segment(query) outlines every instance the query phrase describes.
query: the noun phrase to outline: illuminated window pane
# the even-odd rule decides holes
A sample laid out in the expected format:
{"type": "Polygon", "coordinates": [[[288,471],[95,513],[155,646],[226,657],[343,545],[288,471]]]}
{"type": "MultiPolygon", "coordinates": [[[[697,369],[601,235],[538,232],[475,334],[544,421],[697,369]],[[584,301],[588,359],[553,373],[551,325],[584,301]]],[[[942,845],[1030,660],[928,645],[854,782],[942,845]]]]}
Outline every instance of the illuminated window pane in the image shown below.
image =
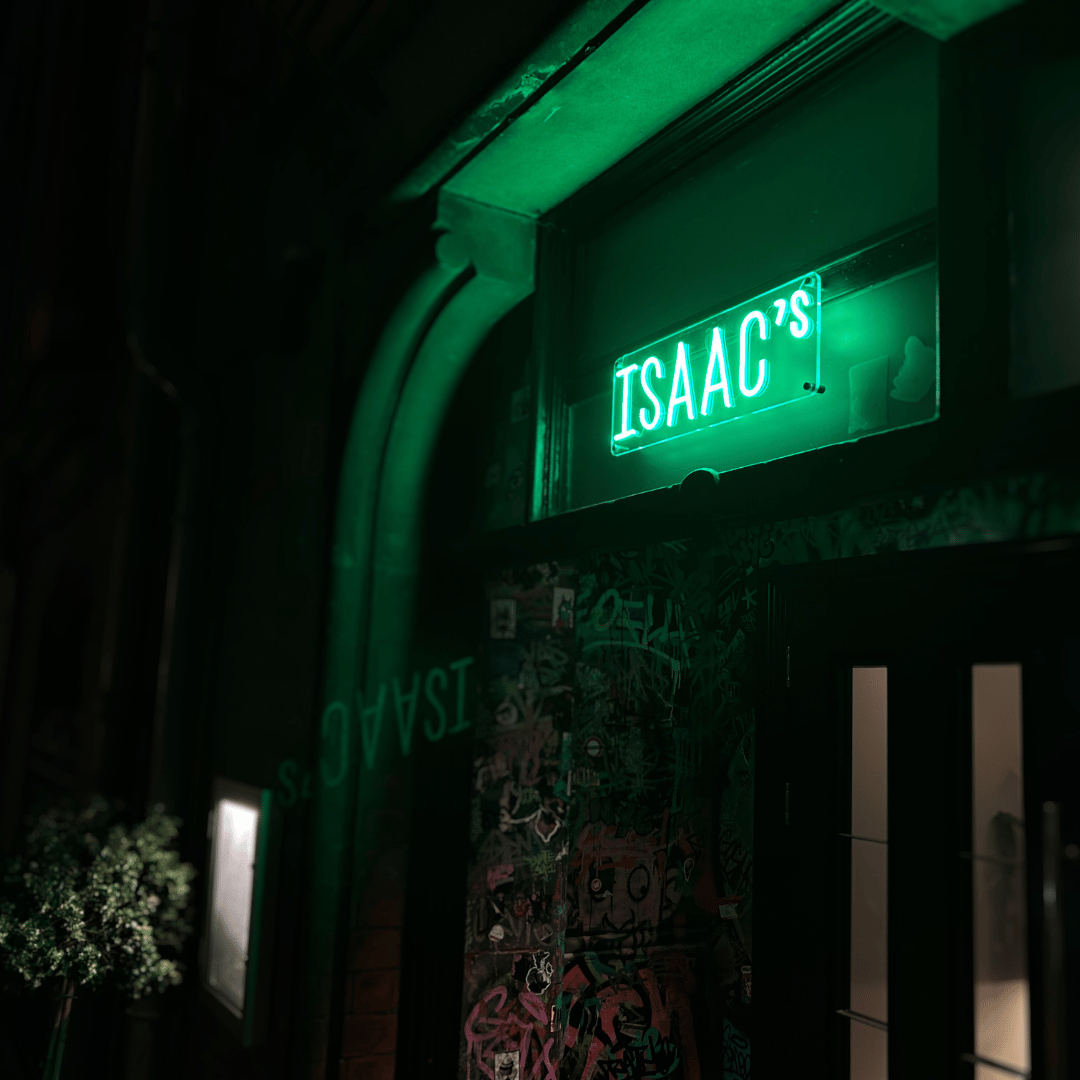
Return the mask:
{"type": "Polygon", "coordinates": [[[938,409],[937,274],[933,216],[937,198],[937,44],[909,35],[850,69],[844,83],[825,95],[814,89],[782,113],[765,115],[644,198],[591,231],[578,250],[568,323],[573,329],[554,354],[569,441],[559,446],[560,413],[551,432],[549,513],[565,512],[676,484],[697,468],[727,472],[935,419],[938,409]],[[801,371],[803,330],[792,310],[795,275],[828,275],[812,336],[820,332],[820,377],[801,371]],[[642,347],[692,326],[705,314],[748,305],[730,324],[712,322],[655,353],[642,347]],[[695,396],[671,414],[679,340],[685,342],[695,396]],[[633,352],[633,394],[622,425],[623,380],[614,381],[614,361],[633,352]],[[743,319],[754,310],[772,321],[766,344],[754,319],[742,350],[743,319]],[[726,333],[727,370],[717,363],[712,331],[720,325],[726,333]],[[644,367],[654,355],[666,374],[644,367]],[[763,287],[772,294],[750,304],[763,287]],[[612,413],[618,438],[612,453],[612,413]],[[859,249],[858,266],[846,254],[859,249]]]}
{"type": "MultiPolygon", "coordinates": [[[[975,665],[972,670],[973,764],[973,860],[975,1056],[1023,1071],[1030,1070],[1029,999],[1026,935],[1025,829],[1023,815],[1021,669],[1017,664],[975,665]]],[[[977,1076],[989,1079],[1003,1074],[986,1066],[977,1067],[977,1076]]]]}
{"type": "Polygon", "coordinates": [[[889,673],[887,667],[852,667],[851,678],[851,946],[848,998],[850,1011],[879,1021],[882,1028],[852,1017],[850,1023],[850,1080],[887,1080],[889,1073],[889,1034],[883,1027],[889,1020],[889,862],[888,705],[889,673]]]}
{"type": "Polygon", "coordinates": [[[883,667],[853,668],[852,677],[852,776],[851,831],[853,835],[887,841],[887,669],[883,667]]]}
{"type": "Polygon", "coordinates": [[[851,1080],[886,1080],[888,1073],[887,1061],[888,1041],[887,1032],[853,1020],[850,1024],[850,1072],[851,1080]]]}
{"type": "MultiPolygon", "coordinates": [[[[850,843],[851,899],[849,1007],[852,1012],[887,1023],[888,1013],[887,777],[887,669],[883,667],[861,667],[852,669],[852,710],[851,835],[850,843]]],[[[850,1022],[850,1080],[887,1080],[888,1032],[852,1018],[850,1022]]]]}
{"type": "Polygon", "coordinates": [[[249,944],[249,933],[259,812],[252,807],[229,799],[220,799],[216,807],[213,843],[213,870],[207,966],[207,982],[238,1015],[243,1013],[249,944]]]}
{"type": "Polygon", "coordinates": [[[850,1001],[851,1010],[883,1021],[887,1020],[887,845],[852,839],[851,873],[852,887],[850,1001]]]}
{"type": "Polygon", "coordinates": [[[1017,1073],[1013,1068],[999,1068],[988,1064],[984,1062],[976,1062],[974,1070],[974,1080],[1015,1080],[1017,1073]]]}

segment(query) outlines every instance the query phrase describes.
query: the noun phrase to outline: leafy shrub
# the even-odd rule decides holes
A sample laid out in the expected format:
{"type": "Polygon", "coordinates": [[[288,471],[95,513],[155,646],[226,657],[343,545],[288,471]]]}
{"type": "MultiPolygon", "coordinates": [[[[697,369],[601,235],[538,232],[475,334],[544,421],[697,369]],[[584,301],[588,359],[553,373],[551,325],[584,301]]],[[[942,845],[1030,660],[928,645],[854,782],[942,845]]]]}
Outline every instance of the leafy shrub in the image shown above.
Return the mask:
{"type": "Polygon", "coordinates": [[[24,853],[7,861],[0,886],[0,956],[9,976],[31,990],[58,979],[86,988],[110,986],[135,999],[182,981],[181,948],[193,928],[187,912],[195,870],[170,847],[179,832],[180,821],[157,810],[132,828],[117,820],[117,809],[99,797],[83,810],[53,808],[36,819],[27,835],[24,853]]]}

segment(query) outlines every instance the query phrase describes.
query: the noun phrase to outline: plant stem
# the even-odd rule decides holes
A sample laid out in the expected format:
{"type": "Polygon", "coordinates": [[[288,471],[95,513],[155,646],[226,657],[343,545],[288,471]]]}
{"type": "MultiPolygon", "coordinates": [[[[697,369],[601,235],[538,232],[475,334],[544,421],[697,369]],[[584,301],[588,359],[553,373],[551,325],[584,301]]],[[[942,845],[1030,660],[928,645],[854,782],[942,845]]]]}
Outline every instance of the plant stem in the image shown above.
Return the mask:
{"type": "Polygon", "coordinates": [[[57,1008],[46,1061],[43,1080],[59,1080],[69,1019],[75,994],[75,984],[73,980],[65,978],[57,1002],[57,1008]]]}

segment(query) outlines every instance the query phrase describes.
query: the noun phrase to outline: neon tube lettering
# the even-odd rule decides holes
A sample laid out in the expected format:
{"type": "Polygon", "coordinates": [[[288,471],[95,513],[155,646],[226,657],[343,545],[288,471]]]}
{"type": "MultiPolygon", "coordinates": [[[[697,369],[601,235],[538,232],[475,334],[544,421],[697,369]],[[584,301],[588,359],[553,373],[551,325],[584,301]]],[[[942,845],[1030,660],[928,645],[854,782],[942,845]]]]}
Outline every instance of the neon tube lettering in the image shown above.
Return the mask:
{"type": "Polygon", "coordinates": [[[676,364],[671,394],[667,408],[667,427],[673,427],[677,419],[677,413],[680,406],[685,405],[688,420],[694,421],[694,392],[686,354],[686,345],[681,341],[678,345],[676,364]]]}
{"type": "Polygon", "coordinates": [[[713,394],[721,391],[725,408],[732,408],[733,404],[729,386],[729,374],[725,335],[722,327],[713,327],[712,341],[704,388],[701,401],[700,414],[708,417],[711,413],[713,404],[711,399],[713,394]],[[714,372],[718,374],[718,379],[714,382],[714,372]]]}
{"type": "Polygon", "coordinates": [[[637,429],[630,427],[630,414],[632,389],[630,376],[640,367],[636,363],[625,367],[615,373],[615,377],[623,379],[622,404],[622,430],[613,437],[617,441],[640,435],[637,429]]]}
{"type": "Polygon", "coordinates": [[[812,302],[809,295],[804,289],[799,289],[791,296],[791,313],[798,322],[798,327],[794,321],[790,326],[790,331],[793,337],[800,339],[806,338],[813,328],[813,320],[809,318],[800,305],[808,305],[812,302]]]}
{"type": "Polygon", "coordinates": [[[652,404],[653,410],[652,418],[648,419],[646,408],[639,409],[639,420],[642,426],[648,431],[654,430],[662,423],[665,413],[665,406],[656,395],[649,381],[650,370],[655,371],[656,377],[662,379],[665,373],[663,364],[656,356],[648,358],[641,367],[640,379],[641,387],[652,404]]]}
{"type": "Polygon", "coordinates": [[[761,311],[755,310],[747,314],[741,324],[740,335],[739,390],[744,397],[753,397],[763,392],[768,383],[769,375],[768,363],[765,358],[759,358],[757,380],[752,388],[747,385],[746,376],[749,357],[750,331],[752,323],[757,323],[759,340],[766,341],[770,335],[770,323],[761,311]]]}

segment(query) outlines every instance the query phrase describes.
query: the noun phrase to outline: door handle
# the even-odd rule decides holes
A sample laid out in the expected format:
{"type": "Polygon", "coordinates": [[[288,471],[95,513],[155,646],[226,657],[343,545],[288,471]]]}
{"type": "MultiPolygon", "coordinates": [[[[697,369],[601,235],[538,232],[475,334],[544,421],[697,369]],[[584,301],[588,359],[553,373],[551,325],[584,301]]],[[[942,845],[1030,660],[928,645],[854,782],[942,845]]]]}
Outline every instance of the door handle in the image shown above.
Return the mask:
{"type": "Polygon", "coordinates": [[[1063,918],[1061,808],[1058,802],[1048,801],[1043,804],[1042,848],[1043,852],[1043,889],[1044,1029],[1047,1080],[1066,1080],[1064,937],[1063,918]]]}

